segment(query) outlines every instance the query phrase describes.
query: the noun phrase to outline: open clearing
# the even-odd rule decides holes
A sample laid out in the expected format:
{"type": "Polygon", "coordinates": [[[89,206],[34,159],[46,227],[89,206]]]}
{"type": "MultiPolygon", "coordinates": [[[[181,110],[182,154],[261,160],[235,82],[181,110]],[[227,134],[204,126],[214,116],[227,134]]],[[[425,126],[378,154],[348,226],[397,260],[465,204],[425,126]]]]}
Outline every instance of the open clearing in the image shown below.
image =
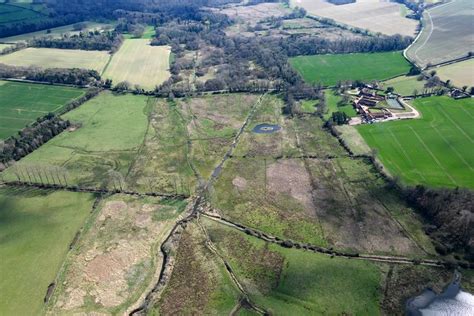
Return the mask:
{"type": "Polygon", "coordinates": [[[464,86],[474,87],[474,59],[471,59],[464,61],[440,67],[436,69],[438,75],[443,81],[450,80],[453,85],[460,88],[464,86]]]}
{"type": "Polygon", "coordinates": [[[431,98],[416,99],[414,105],[423,114],[421,119],[405,121],[398,121],[359,126],[358,129],[371,148],[377,149],[380,159],[391,174],[400,176],[403,182],[410,185],[421,184],[438,187],[458,187],[474,188],[474,126],[471,122],[474,118],[474,100],[470,98],[466,99],[456,100],[446,97],[429,97],[431,98]]]}
{"type": "Polygon", "coordinates": [[[472,35],[474,12],[474,6],[472,0],[454,0],[449,2],[424,11],[423,18],[424,27],[422,32],[415,43],[406,51],[408,58],[423,68],[429,64],[436,64],[466,56],[469,52],[474,50],[474,38],[472,35]]]}
{"type": "MultiPolygon", "coordinates": [[[[63,116],[77,126],[77,130],[65,131],[20,161],[16,166],[46,169],[52,166],[61,167],[67,174],[68,184],[81,185],[96,187],[104,186],[113,187],[123,180],[144,138],[148,124],[145,109],[147,102],[147,98],[143,96],[126,95],[122,96],[115,96],[110,93],[105,92],[63,116]]],[[[6,169],[5,178],[10,179],[14,178],[12,169],[6,169]]]]}
{"type": "Polygon", "coordinates": [[[37,119],[39,117],[59,111],[66,103],[81,96],[85,91],[75,88],[57,86],[34,84],[10,82],[3,82],[0,86],[0,140],[5,139],[16,134],[20,130],[37,119]]]}
{"type": "Polygon", "coordinates": [[[42,313],[44,299],[49,284],[53,282],[67,254],[69,245],[89,214],[94,200],[93,196],[89,194],[22,189],[14,189],[0,188],[0,273],[1,277],[0,282],[0,315],[38,315],[42,313]],[[27,297],[28,303],[24,304],[27,297]]]}
{"type": "Polygon", "coordinates": [[[147,90],[152,90],[159,85],[168,79],[170,75],[169,70],[169,65],[170,47],[166,46],[150,46],[150,39],[127,39],[123,44],[118,52],[114,54],[110,63],[104,73],[104,78],[112,79],[115,84],[124,81],[128,81],[129,83],[138,85],[147,90]]]}
{"type": "Polygon", "coordinates": [[[293,7],[297,6],[305,8],[309,14],[328,18],[344,24],[359,28],[368,30],[375,33],[379,32],[383,34],[390,35],[399,34],[407,36],[414,36],[416,31],[417,21],[404,17],[401,13],[402,9],[407,10],[403,5],[397,3],[387,2],[379,0],[357,0],[357,2],[343,5],[334,5],[323,0],[292,0],[291,3],[293,7]]]}
{"type": "MultiPolygon", "coordinates": [[[[57,38],[64,34],[68,34],[72,35],[75,34],[79,34],[80,31],[74,31],[74,24],[73,24],[63,26],[35,32],[27,33],[19,35],[4,38],[0,38],[1,42],[11,43],[30,40],[36,37],[50,37],[57,38]]],[[[89,31],[102,30],[113,27],[112,24],[92,22],[91,21],[82,22],[80,23],[85,23],[85,27],[82,31],[89,31]]]]}
{"type": "Polygon", "coordinates": [[[343,81],[358,80],[367,81],[388,79],[408,72],[410,65],[404,58],[400,52],[386,52],[382,53],[359,53],[351,54],[321,55],[301,56],[290,58],[290,63],[303,77],[308,83],[321,83],[326,86],[330,86],[334,85],[339,81],[343,81]]]}
{"type": "Polygon", "coordinates": [[[416,76],[401,76],[382,82],[383,88],[385,89],[389,87],[394,87],[394,92],[403,96],[409,96],[414,95],[414,91],[416,90],[418,95],[426,89],[423,85],[427,82],[424,80],[418,80],[416,76]]]}
{"type": "Polygon", "coordinates": [[[156,275],[160,270],[163,257],[159,254],[159,246],[172,228],[174,221],[186,206],[187,201],[162,200],[155,198],[138,198],[118,195],[114,195],[100,202],[98,209],[82,234],[81,238],[65,265],[65,270],[61,276],[50,307],[50,312],[54,314],[70,314],[90,311],[101,312],[110,314],[123,313],[156,283],[156,275]]]}
{"type": "Polygon", "coordinates": [[[31,66],[45,68],[79,68],[95,70],[100,73],[102,72],[110,57],[108,52],[102,51],[71,50],[65,49],[40,48],[29,48],[6,55],[0,56],[0,63],[15,66],[31,66]]]}

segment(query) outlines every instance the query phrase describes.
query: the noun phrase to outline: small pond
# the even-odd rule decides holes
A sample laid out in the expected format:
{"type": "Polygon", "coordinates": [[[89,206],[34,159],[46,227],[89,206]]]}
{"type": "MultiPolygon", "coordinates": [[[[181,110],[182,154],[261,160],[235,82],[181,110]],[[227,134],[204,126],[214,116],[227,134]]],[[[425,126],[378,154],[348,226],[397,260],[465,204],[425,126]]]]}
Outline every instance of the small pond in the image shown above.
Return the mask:
{"type": "Polygon", "coordinates": [[[460,276],[456,276],[455,278],[442,293],[437,294],[430,289],[426,289],[423,293],[409,300],[406,305],[406,314],[410,316],[421,315],[425,316],[444,315],[457,315],[461,316],[466,315],[474,315],[474,295],[471,294],[462,290],[460,286],[460,276]]]}
{"type": "Polygon", "coordinates": [[[275,124],[271,124],[263,123],[264,124],[260,124],[254,127],[252,131],[255,133],[260,134],[268,134],[276,132],[280,130],[281,128],[280,126],[275,124]]]}

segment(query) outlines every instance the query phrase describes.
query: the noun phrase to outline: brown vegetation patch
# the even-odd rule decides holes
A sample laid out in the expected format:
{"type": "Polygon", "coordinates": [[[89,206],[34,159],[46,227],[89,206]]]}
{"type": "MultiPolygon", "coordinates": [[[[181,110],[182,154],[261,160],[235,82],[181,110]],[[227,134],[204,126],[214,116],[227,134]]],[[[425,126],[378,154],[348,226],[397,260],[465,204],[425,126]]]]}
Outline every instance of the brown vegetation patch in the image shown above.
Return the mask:
{"type": "Polygon", "coordinates": [[[156,248],[172,225],[172,220],[164,221],[156,221],[152,219],[153,213],[160,211],[161,207],[157,204],[144,204],[137,200],[132,201],[118,200],[112,200],[104,203],[102,208],[91,228],[83,234],[77,249],[69,262],[53,308],[53,313],[73,313],[78,312],[93,305],[96,311],[124,310],[137,299],[153,275],[158,264],[155,253],[156,248]]]}
{"type": "Polygon", "coordinates": [[[232,183],[239,191],[244,190],[246,189],[247,185],[247,180],[239,176],[236,176],[232,181],[232,183]]]}
{"type": "Polygon", "coordinates": [[[314,205],[312,199],[312,191],[310,178],[303,165],[297,160],[279,160],[267,168],[267,187],[269,191],[277,194],[284,193],[289,195],[303,204],[308,211],[308,213],[314,213],[314,205]]]}
{"type": "Polygon", "coordinates": [[[283,7],[280,3],[261,3],[261,4],[249,6],[236,6],[218,10],[220,13],[228,15],[231,18],[251,24],[254,24],[262,20],[272,17],[282,17],[287,14],[291,13],[291,10],[283,7]]]}

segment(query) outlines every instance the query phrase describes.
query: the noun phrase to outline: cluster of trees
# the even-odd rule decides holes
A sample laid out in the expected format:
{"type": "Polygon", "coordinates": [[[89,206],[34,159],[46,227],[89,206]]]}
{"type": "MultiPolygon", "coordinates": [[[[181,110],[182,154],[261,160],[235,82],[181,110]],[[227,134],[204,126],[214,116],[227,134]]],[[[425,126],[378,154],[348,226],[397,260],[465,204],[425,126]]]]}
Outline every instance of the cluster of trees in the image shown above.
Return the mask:
{"type": "Polygon", "coordinates": [[[45,37],[35,38],[29,41],[28,46],[48,48],[70,49],[93,50],[102,50],[116,52],[120,47],[123,41],[123,37],[120,33],[113,31],[103,32],[96,31],[92,32],[81,32],[76,35],[63,34],[61,38],[45,37]]]}
{"type": "Polygon", "coordinates": [[[26,127],[19,132],[18,136],[14,136],[9,138],[0,144],[0,163],[6,166],[13,161],[17,161],[33,151],[52,138],[57,135],[70,126],[70,121],[65,121],[51,113],[41,118],[39,118],[30,126],[26,127]]]}
{"type": "Polygon", "coordinates": [[[0,24],[0,37],[5,37],[32,32],[34,32],[47,29],[61,26],[74,23],[80,20],[80,17],[74,14],[68,14],[64,15],[59,15],[52,17],[46,17],[43,19],[28,21],[24,21],[16,23],[4,24],[0,24]]]}
{"type": "Polygon", "coordinates": [[[0,78],[9,78],[22,79],[59,84],[67,84],[80,86],[95,85],[100,84],[100,76],[97,71],[93,70],[78,69],[78,68],[71,69],[55,68],[44,69],[36,67],[23,67],[0,64],[0,78]]]}
{"type": "Polygon", "coordinates": [[[406,193],[408,201],[414,205],[426,221],[425,230],[434,240],[436,249],[440,254],[444,255],[454,253],[463,254],[465,259],[469,261],[474,261],[474,192],[466,189],[429,189],[422,186],[408,189],[406,193]]]}
{"type": "Polygon", "coordinates": [[[0,51],[0,55],[5,55],[10,54],[17,51],[28,47],[28,45],[26,43],[20,42],[8,47],[7,47],[0,51]]]}

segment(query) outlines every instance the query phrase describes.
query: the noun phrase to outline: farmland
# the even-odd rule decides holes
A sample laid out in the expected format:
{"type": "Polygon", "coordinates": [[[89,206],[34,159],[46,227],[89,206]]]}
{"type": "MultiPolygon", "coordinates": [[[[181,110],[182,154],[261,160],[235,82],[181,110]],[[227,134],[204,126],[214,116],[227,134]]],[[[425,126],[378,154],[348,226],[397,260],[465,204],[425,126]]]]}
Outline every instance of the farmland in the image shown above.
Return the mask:
{"type": "Polygon", "coordinates": [[[59,284],[49,306],[52,314],[60,314],[94,310],[109,313],[124,312],[140,298],[141,294],[152,286],[162,261],[161,256],[156,256],[159,245],[169,232],[175,219],[185,208],[187,201],[161,200],[157,198],[135,198],[119,195],[114,195],[106,199],[102,200],[91,220],[85,228],[80,240],[66,262],[59,284]]]}
{"type": "Polygon", "coordinates": [[[151,46],[149,39],[127,39],[123,44],[119,51],[113,57],[104,74],[105,78],[112,79],[115,84],[123,81],[127,81],[134,85],[138,85],[147,90],[152,90],[170,77],[169,64],[170,48],[165,46],[151,46]]]}
{"type": "Polygon", "coordinates": [[[429,9],[424,12],[423,19],[424,27],[422,32],[413,45],[406,51],[407,57],[421,67],[425,67],[429,64],[436,64],[447,61],[466,56],[474,45],[474,39],[471,33],[472,27],[472,17],[474,13],[474,9],[470,0],[455,0],[429,9]]]}
{"type": "Polygon", "coordinates": [[[14,5],[4,4],[0,4],[0,25],[6,25],[14,23],[19,23],[28,21],[28,22],[36,20],[40,20],[46,17],[42,14],[29,8],[14,5]]]}
{"type": "Polygon", "coordinates": [[[407,73],[409,69],[409,64],[399,52],[387,52],[383,53],[370,53],[327,55],[299,56],[290,59],[290,63],[303,77],[307,82],[314,83],[321,83],[327,86],[335,85],[339,81],[356,80],[369,81],[386,79],[407,73]]]}
{"type": "Polygon", "coordinates": [[[40,117],[50,113],[54,113],[58,111],[68,102],[79,97],[84,93],[83,90],[75,88],[12,82],[0,82],[0,139],[5,139],[16,134],[20,130],[40,117]]]}
{"type": "Polygon", "coordinates": [[[424,84],[427,82],[423,80],[418,80],[416,76],[401,76],[382,82],[383,88],[393,87],[395,93],[405,96],[413,95],[415,90],[419,93],[422,93],[425,89],[424,84]]]}
{"type": "Polygon", "coordinates": [[[414,36],[417,23],[416,21],[405,17],[401,14],[402,9],[408,11],[405,7],[397,3],[386,2],[374,0],[363,1],[359,0],[353,3],[342,5],[334,5],[323,0],[292,0],[291,3],[293,7],[297,6],[305,8],[309,14],[331,19],[340,23],[363,29],[366,29],[374,33],[380,33],[388,35],[400,34],[407,36],[414,36]]]}
{"type": "Polygon", "coordinates": [[[4,315],[20,314],[25,315],[37,315],[42,313],[43,307],[43,301],[49,284],[53,282],[66,256],[70,244],[90,213],[94,199],[93,195],[65,192],[57,192],[23,189],[0,188],[0,246],[0,257],[2,258],[0,266],[0,273],[2,277],[0,281],[0,290],[2,294],[0,300],[0,313],[4,315]],[[28,297],[28,304],[24,304],[24,297],[28,297]]]}
{"type": "Polygon", "coordinates": [[[11,54],[0,56],[0,63],[15,66],[30,66],[46,68],[80,68],[94,70],[102,72],[109,59],[109,54],[104,51],[67,50],[47,48],[28,48],[11,54]]]}
{"type": "Polygon", "coordinates": [[[474,131],[472,123],[474,112],[472,99],[453,100],[446,97],[432,97],[428,98],[415,100],[414,105],[423,114],[420,120],[391,122],[382,124],[366,125],[360,126],[358,129],[371,148],[377,149],[380,159],[391,174],[399,176],[404,183],[412,185],[421,184],[438,187],[458,187],[474,188],[474,168],[472,164],[474,160],[473,144],[474,140],[474,131]]]}
{"type": "Polygon", "coordinates": [[[450,80],[453,85],[460,88],[464,86],[473,87],[474,85],[474,59],[470,59],[468,60],[459,62],[440,67],[436,69],[438,75],[443,81],[450,80]]]}
{"type": "Polygon", "coordinates": [[[343,112],[349,117],[353,117],[357,115],[357,113],[352,105],[350,101],[345,103],[343,101],[342,97],[339,95],[335,94],[335,92],[331,90],[326,90],[325,93],[326,102],[327,106],[327,113],[323,114],[325,119],[329,119],[334,112],[343,112]]]}
{"type": "MultiPolygon", "coordinates": [[[[112,186],[111,181],[117,185],[118,180],[112,177],[125,176],[139,147],[143,141],[147,127],[147,117],[145,111],[147,97],[129,95],[123,96],[114,96],[109,93],[104,93],[63,116],[74,124],[75,129],[61,134],[36,151],[24,158],[17,166],[36,166],[40,168],[48,168],[52,166],[64,168],[64,172],[67,172],[68,183],[97,187],[101,185],[112,186]]],[[[6,172],[6,178],[12,178],[13,174],[6,172]]]]}

